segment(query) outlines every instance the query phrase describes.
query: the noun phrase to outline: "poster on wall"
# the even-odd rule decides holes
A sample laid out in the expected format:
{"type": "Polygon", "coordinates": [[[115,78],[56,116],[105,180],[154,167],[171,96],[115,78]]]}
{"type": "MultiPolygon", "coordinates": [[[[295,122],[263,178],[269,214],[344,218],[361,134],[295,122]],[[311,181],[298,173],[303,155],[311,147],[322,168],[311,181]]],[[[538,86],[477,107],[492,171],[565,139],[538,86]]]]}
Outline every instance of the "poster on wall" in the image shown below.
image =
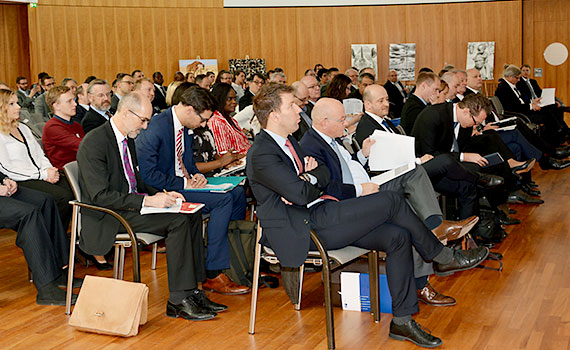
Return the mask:
{"type": "Polygon", "coordinates": [[[469,42],[467,49],[467,56],[466,69],[477,68],[481,72],[482,80],[493,80],[494,58],[495,42],[469,42]]]}
{"type": "Polygon", "coordinates": [[[245,59],[229,59],[229,69],[232,74],[237,70],[243,71],[246,75],[249,79],[253,74],[257,73],[265,75],[266,71],[266,64],[265,59],[260,58],[256,59],[251,59],[246,57],[245,59]]]}
{"type": "Polygon", "coordinates": [[[205,74],[210,71],[215,73],[217,76],[218,68],[217,59],[202,59],[199,58],[195,59],[183,59],[179,60],[179,69],[183,74],[190,73],[194,73],[194,77],[200,74],[205,74]]]}
{"type": "Polygon", "coordinates": [[[351,44],[351,66],[359,70],[365,68],[372,67],[377,75],[377,44],[351,44]]]}
{"type": "Polygon", "coordinates": [[[415,67],[416,45],[415,43],[403,43],[401,44],[390,44],[389,49],[389,69],[397,71],[398,76],[399,81],[415,81],[415,67]]]}

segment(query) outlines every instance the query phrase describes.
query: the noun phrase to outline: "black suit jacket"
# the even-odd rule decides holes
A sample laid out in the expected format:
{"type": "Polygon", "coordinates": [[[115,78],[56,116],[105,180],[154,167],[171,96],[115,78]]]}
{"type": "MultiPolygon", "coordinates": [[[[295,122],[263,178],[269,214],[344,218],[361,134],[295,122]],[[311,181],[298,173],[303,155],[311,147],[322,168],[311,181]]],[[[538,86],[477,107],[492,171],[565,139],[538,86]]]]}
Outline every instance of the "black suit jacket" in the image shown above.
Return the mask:
{"type": "Polygon", "coordinates": [[[239,107],[240,111],[244,109],[246,107],[252,104],[252,100],[254,95],[250,92],[249,87],[245,89],[244,96],[241,97],[239,101],[239,107]]]}
{"type": "Polygon", "coordinates": [[[115,94],[113,94],[111,98],[111,106],[110,111],[113,115],[116,111],[118,106],[118,104],[120,101],[119,97],[115,94]]]}
{"type": "MultiPolygon", "coordinates": [[[[389,112],[393,117],[397,118],[401,117],[402,109],[404,105],[404,98],[396,86],[388,79],[384,85],[383,85],[386,90],[388,94],[390,104],[390,108],[389,112]]],[[[402,84],[398,81],[397,83],[403,88],[402,84]]]]}
{"type": "Polygon", "coordinates": [[[435,156],[450,153],[454,156],[456,160],[459,160],[459,152],[451,152],[453,144],[453,113],[454,103],[443,103],[426,107],[418,116],[415,125],[412,131],[411,135],[415,137],[415,142],[416,154],[420,155],[429,154],[435,156]]]}
{"type": "Polygon", "coordinates": [[[420,113],[426,106],[419,97],[412,93],[408,98],[402,109],[400,126],[401,124],[403,128],[407,135],[411,135],[414,124],[417,118],[420,113]]]}
{"type": "MultiPolygon", "coordinates": [[[[300,179],[291,160],[275,141],[264,129],[256,136],[255,142],[248,152],[246,171],[249,182],[258,204],[257,211],[263,231],[262,243],[271,246],[276,253],[282,265],[286,267],[297,267],[304,263],[310,244],[310,212],[306,205],[319,198],[321,191],[328,185],[330,178],[329,170],[323,164],[308,173],[317,178],[317,184],[313,185],[300,179]],[[294,204],[288,205],[282,201],[281,196],[294,204]]],[[[305,155],[295,139],[289,135],[289,139],[301,160],[305,155]]]]}
{"type": "MultiPolygon", "coordinates": [[[[355,138],[358,144],[362,147],[362,144],[365,139],[372,135],[375,130],[378,129],[385,131],[385,129],[371,116],[367,113],[364,113],[359,122],[355,134],[355,138]]],[[[389,119],[384,119],[388,125],[388,126],[395,134],[400,134],[400,132],[395,126],[389,119]]]]}
{"type": "Polygon", "coordinates": [[[469,95],[477,93],[475,92],[469,88],[467,86],[466,89],[464,93],[463,94],[464,98],[465,97],[469,95]]]}
{"type": "MultiPolygon", "coordinates": [[[[137,212],[141,209],[144,196],[136,194],[129,194],[129,185],[124,173],[121,156],[112,127],[109,122],[87,134],[80,144],[77,154],[77,158],[79,170],[79,179],[82,201],[86,203],[104,207],[121,212],[128,211],[137,212]]],[[[111,249],[121,226],[119,222],[108,214],[87,210],[82,210],[82,227],[80,239],[80,245],[87,253],[95,255],[104,255],[111,249]]],[[[151,195],[155,194],[157,190],[145,184],[139,174],[134,140],[129,138],[128,147],[137,183],[137,192],[151,195]]]]}
{"type": "Polygon", "coordinates": [[[77,104],[75,117],[74,115],[72,118],[72,120],[81,124],[82,121],[84,117],[87,112],[87,110],[83,107],[81,105],[77,104]]]}
{"type": "Polygon", "coordinates": [[[85,133],[86,134],[92,130],[107,122],[108,120],[97,112],[91,108],[85,113],[85,114],[82,121],[81,120],[81,125],[85,133]]]}
{"type": "Polygon", "coordinates": [[[158,86],[154,85],[155,89],[155,96],[152,102],[153,107],[159,108],[158,109],[158,111],[163,110],[168,108],[168,106],[165,99],[165,94],[164,96],[162,90],[157,87],[158,86]]]}
{"type": "MultiPolygon", "coordinates": [[[[520,92],[525,103],[530,104],[530,103],[532,99],[532,95],[530,90],[526,82],[525,82],[522,77],[519,82],[515,85],[520,92]]],[[[529,81],[537,97],[541,97],[542,93],[542,90],[535,79],[529,79],[529,81]]]]}
{"type": "Polygon", "coordinates": [[[495,92],[495,94],[499,99],[505,111],[515,112],[520,113],[527,114],[531,111],[529,103],[522,104],[517,96],[506,81],[501,80],[495,92]]]}

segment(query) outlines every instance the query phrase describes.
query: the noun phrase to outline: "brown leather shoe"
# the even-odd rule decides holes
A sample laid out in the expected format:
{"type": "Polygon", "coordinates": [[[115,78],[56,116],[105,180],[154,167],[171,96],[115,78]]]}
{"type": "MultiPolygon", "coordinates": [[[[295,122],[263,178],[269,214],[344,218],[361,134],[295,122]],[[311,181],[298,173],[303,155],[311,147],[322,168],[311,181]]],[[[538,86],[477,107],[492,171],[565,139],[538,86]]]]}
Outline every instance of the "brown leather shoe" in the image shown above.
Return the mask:
{"type": "Polygon", "coordinates": [[[436,228],[432,231],[440,241],[453,240],[459,239],[469,232],[475,225],[479,219],[477,216],[472,216],[460,221],[452,221],[444,220],[441,225],[436,228]]]}
{"type": "Polygon", "coordinates": [[[425,287],[421,290],[417,290],[418,300],[423,302],[429,305],[436,306],[452,306],[456,304],[456,300],[452,297],[444,295],[436,291],[428,282],[425,287]]]}
{"type": "Polygon", "coordinates": [[[202,289],[212,292],[216,292],[221,294],[230,295],[235,295],[248,293],[250,290],[250,288],[245,286],[239,285],[231,280],[226,274],[222,273],[213,279],[207,279],[202,285],[202,289]]]}

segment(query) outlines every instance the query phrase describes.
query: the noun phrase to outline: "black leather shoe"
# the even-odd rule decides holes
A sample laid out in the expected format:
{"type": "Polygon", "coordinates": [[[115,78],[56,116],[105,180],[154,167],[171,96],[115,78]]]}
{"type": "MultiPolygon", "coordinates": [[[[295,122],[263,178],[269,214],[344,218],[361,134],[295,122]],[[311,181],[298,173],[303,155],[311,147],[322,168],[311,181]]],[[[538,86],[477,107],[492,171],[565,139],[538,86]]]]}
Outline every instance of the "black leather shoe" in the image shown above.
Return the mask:
{"type": "Polygon", "coordinates": [[[215,313],[220,312],[227,310],[228,307],[225,305],[216,303],[212,301],[208,298],[203,290],[199,290],[199,292],[191,296],[190,296],[198,305],[204,309],[215,313]]]}
{"type": "Polygon", "coordinates": [[[167,309],[166,314],[168,317],[175,318],[179,317],[183,318],[187,320],[200,321],[208,320],[212,319],[217,316],[217,313],[204,309],[196,303],[194,299],[190,297],[183,298],[182,304],[175,305],[169,301],[167,304],[167,309]]]}
{"type": "Polygon", "coordinates": [[[538,190],[530,188],[527,184],[521,186],[522,191],[531,196],[540,196],[541,192],[538,190]]]}
{"type": "Polygon", "coordinates": [[[509,216],[504,212],[501,210],[499,211],[499,215],[500,223],[503,225],[514,225],[519,224],[522,222],[518,219],[516,219],[509,216]]]}
{"type": "Polygon", "coordinates": [[[521,165],[511,168],[512,173],[515,174],[519,174],[527,172],[531,170],[534,165],[536,161],[534,158],[526,161],[521,165]]]}
{"type": "Polygon", "coordinates": [[[539,186],[536,182],[532,181],[528,182],[527,184],[529,187],[535,189],[533,188],[538,188],[539,186]]]}
{"type": "Polygon", "coordinates": [[[570,160],[558,160],[551,157],[549,157],[545,160],[541,160],[539,164],[542,169],[545,170],[559,170],[567,168],[570,164],[570,160]]]}
{"type": "Polygon", "coordinates": [[[477,185],[480,187],[488,189],[497,187],[503,184],[504,183],[504,179],[502,177],[494,175],[481,173],[478,173],[479,177],[477,181],[477,185]]]}
{"type": "Polygon", "coordinates": [[[467,270],[473,268],[478,265],[488,257],[489,253],[489,249],[485,247],[479,247],[474,249],[464,250],[453,250],[454,258],[450,263],[446,264],[442,264],[436,263],[435,266],[436,274],[439,276],[447,276],[452,274],[456,272],[467,270]]]}
{"type": "MultiPolygon", "coordinates": [[[[56,282],[58,287],[63,288],[67,288],[67,284],[68,278],[67,270],[63,270],[64,272],[54,281],[56,282]]],[[[73,281],[72,288],[79,288],[82,286],[83,280],[84,279],[76,278],[74,276],[73,281]]]]}
{"type": "Polygon", "coordinates": [[[557,147],[553,155],[552,153],[551,156],[556,158],[558,159],[562,159],[567,158],[570,154],[570,149],[569,151],[568,147],[559,147],[558,149],[557,147]]]}
{"type": "Polygon", "coordinates": [[[541,204],[545,202],[543,200],[534,198],[528,195],[520,190],[517,190],[517,191],[510,193],[508,197],[507,198],[507,203],[512,204],[528,203],[529,204],[541,204]]]}
{"type": "Polygon", "coordinates": [[[403,341],[407,340],[413,343],[418,346],[423,347],[432,348],[442,345],[442,339],[433,336],[429,333],[423,330],[422,326],[416,322],[413,319],[402,325],[397,325],[392,321],[390,325],[390,329],[389,336],[391,339],[403,341]]]}

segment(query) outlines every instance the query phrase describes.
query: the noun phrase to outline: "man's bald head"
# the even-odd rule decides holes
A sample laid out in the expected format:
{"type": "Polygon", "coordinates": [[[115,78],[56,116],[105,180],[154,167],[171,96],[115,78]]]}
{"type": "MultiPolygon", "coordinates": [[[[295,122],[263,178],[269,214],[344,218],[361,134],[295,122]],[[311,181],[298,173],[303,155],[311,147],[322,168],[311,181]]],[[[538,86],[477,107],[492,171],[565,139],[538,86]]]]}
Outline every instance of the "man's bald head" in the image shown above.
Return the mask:
{"type": "Polygon", "coordinates": [[[309,94],[309,99],[314,102],[316,102],[321,96],[321,92],[319,83],[315,77],[311,76],[304,76],[300,81],[308,88],[309,94]]]}
{"type": "Polygon", "coordinates": [[[467,86],[474,90],[480,90],[481,88],[483,83],[480,71],[476,68],[472,68],[467,70],[467,86]]]}
{"type": "Polygon", "coordinates": [[[389,100],[387,92],[384,87],[376,84],[374,84],[367,87],[366,88],[363,95],[364,106],[366,111],[374,114],[380,117],[384,117],[388,115],[389,111],[389,100]]]}
{"type": "Polygon", "coordinates": [[[445,81],[448,85],[449,89],[447,94],[446,99],[453,99],[457,93],[457,90],[460,84],[460,80],[455,72],[447,71],[449,72],[445,72],[441,77],[441,80],[445,81]]]}
{"type": "Polygon", "coordinates": [[[293,89],[293,94],[295,98],[295,104],[297,104],[300,108],[304,108],[308,102],[309,98],[309,91],[306,85],[300,81],[295,81],[291,86],[293,89]]]}
{"type": "Polygon", "coordinates": [[[313,127],[328,136],[334,138],[343,136],[345,128],[346,128],[345,111],[342,103],[335,99],[325,97],[320,99],[315,105],[311,115],[313,127]]]}
{"type": "Polygon", "coordinates": [[[130,92],[121,98],[117,108],[117,111],[112,118],[120,131],[126,136],[135,139],[142,129],[146,129],[150,120],[152,113],[152,106],[147,97],[137,92],[130,92]]]}

